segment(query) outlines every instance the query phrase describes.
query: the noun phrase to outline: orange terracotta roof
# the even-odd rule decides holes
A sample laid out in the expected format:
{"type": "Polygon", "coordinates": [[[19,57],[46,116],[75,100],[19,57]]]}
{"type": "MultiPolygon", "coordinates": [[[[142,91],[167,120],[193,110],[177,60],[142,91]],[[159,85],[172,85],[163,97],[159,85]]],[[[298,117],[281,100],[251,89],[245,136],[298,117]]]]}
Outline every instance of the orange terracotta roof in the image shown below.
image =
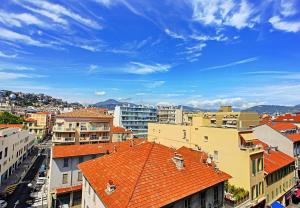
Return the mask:
{"type": "Polygon", "coordinates": [[[48,112],[37,112],[34,114],[39,114],[48,115],[52,113],[48,112]]]}
{"type": "Polygon", "coordinates": [[[25,118],[24,121],[29,122],[36,122],[36,120],[32,118],[25,118]]]}
{"type": "Polygon", "coordinates": [[[286,166],[294,162],[295,160],[294,158],[280,151],[272,150],[274,149],[269,150],[269,154],[267,150],[268,146],[267,144],[259,140],[256,140],[252,143],[258,144],[262,144],[265,150],[264,153],[264,168],[265,172],[269,174],[286,166]]]}
{"type": "Polygon", "coordinates": [[[297,134],[288,134],[287,137],[294,142],[296,142],[300,141],[300,134],[299,133],[297,134]]]}
{"type": "Polygon", "coordinates": [[[298,126],[292,123],[287,123],[282,122],[278,123],[266,124],[268,125],[274,129],[278,131],[282,131],[294,129],[298,129],[298,126]]]}
{"type": "Polygon", "coordinates": [[[56,194],[59,194],[57,195],[67,193],[80,190],[82,189],[82,185],[76,185],[78,186],[74,186],[61,188],[56,189],[56,194]]]}
{"type": "Polygon", "coordinates": [[[272,121],[279,122],[289,122],[296,123],[300,123],[300,114],[296,113],[298,114],[292,115],[294,114],[286,114],[279,116],[272,121]]]}
{"type": "Polygon", "coordinates": [[[161,207],[191,195],[212,186],[230,179],[229,175],[221,171],[216,172],[212,166],[208,166],[202,163],[197,162],[184,157],[184,169],[178,170],[172,160],[175,150],[159,144],[147,142],[136,146],[126,151],[109,155],[85,162],[80,164],[79,167],[82,171],[84,176],[89,182],[101,200],[107,208],[129,208],[152,207],[161,207]],[[105,191],[107,184],[110,180],[116,185],[116,190],[109,195],[105,191]]]}
{"type": "Polygon", "coordinates": [[[112,131],[112,133],[118,134],[131,133],[133,132],[130,130],[128,130],[122,127],[117,127],[113,126],[112,131]]]}
{"type": "Polygon", "coordinates": [[[208,157],[208,155],[204,152],[198,150],[194,150],[190,148],[184,146],[180,148],[176,151],[180,154],[184,156],[184,158],[186,158],[197,162],[201,162],[201,163],[207,159],[208,157]]]}
{"type": "Polygon", "coordinates": [[[0,124],[0,128],[22,128],[25,126],[22,124],[0,124]]]}
{"type": "Polygon", "coordinates": [[[88,155],[102,154],[106,154],[107,152],[112,153],[116,150],[117,152],[126,150],[130,148],[133,140],[134,144],[136,144],[142,143],[146,140],[144,139],[133,139],[132,141],[130,140],[125,141],[121,142],[113,142],[107,143],[91,144],[71,145],[65,145],[67,146],[62,145],[54,146],[52,148],[52,156],[54,159],[59,158],[70,157],[74,157],[88,155]]]}
{"type": "Polygon", "coordinates": [[[56,117],[59,118],[111,118],[112,120],[113,116],[105,114],[105,111],[97,110],[85,109],[81,109],[79,110],[78,110],[61,114],[56,117]]]}

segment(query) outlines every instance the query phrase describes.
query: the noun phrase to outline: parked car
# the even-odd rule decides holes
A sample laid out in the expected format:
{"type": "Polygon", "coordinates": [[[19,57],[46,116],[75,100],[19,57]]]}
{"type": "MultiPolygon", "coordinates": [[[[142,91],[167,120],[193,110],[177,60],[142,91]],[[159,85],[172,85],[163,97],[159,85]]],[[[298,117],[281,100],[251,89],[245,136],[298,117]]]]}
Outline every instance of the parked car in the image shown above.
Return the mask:
{"type": "Polygon", "coordinates": [[[7,206],[7,202],[3,200],[0,200],[0,208],[6,208],[7,206]]]}
{"type": "Polygon", "coordinates": [[[38,177],[36,184],[37,185],[44,185],[46,180],[46,177],[38,177]]]}

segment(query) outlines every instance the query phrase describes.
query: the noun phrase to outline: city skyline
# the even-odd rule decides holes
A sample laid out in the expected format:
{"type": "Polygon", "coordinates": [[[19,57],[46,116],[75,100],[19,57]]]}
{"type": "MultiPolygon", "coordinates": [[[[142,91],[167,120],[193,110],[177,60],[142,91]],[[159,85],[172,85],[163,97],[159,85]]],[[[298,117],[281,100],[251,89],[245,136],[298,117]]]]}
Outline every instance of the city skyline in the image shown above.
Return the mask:
{"type": "Polygon", "coordinates": [[[69,101],[78,101],[85,104],[98,102],[111,98],[133,102],[140,102],[152,104],[163,103],[190,105],[203,108],[211,108],[222,104],[242,108],[260,104],[273,104],[292,105],[299,104],[297,99],[300,95],[299,72],[300,56],[298,43],[300,39],[299,33],[300,29],[299,1],[239,1],[163,1],[158,4],[152,1],[100,0],[88,0],[85,4],[79,3],[74,4],[70,1],[30,1],[6,0],[0,7],[0,89],[47,94],[69,101]]]}

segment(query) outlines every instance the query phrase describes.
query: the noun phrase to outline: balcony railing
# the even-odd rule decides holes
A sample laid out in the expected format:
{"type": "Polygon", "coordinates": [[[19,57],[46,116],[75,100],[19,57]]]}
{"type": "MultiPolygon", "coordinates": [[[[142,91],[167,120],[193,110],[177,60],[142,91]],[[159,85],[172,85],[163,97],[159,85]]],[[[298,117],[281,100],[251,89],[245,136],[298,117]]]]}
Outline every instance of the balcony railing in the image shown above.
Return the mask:
{"type": "Polygon", "coordinates": [[[84,132],[93,131],[110,131],[110,127],[106,126],[98,127],[94,127],[90,126],[92,127],[80,127],[80,131],[84,132]]]}
{"type": "Polygon", "coordinates": [[[75,131],[75,127],[68,127],[68,128],[61,126],[54,126],[53,129],[54,132],[74,132],[75,131]]]}
{"type": "Polygon", "coordinates": [[[79,140],[81,142],[86,142],[101,141],[109,141],[110,139],[110,137],[108,136],[92,136],[88,137],[80,137],[79,140]]]}
{"type": "Polygon", "coordinates": [[[75,142],[75,137],[53,137],[52,141],[55,142],[75,142]]]}

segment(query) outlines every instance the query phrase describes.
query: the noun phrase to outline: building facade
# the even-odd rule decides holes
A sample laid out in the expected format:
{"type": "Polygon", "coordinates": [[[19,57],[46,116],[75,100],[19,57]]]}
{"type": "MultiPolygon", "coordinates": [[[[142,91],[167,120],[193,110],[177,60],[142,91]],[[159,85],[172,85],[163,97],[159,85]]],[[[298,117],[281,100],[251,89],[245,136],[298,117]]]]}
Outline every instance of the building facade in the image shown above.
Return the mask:
{"type": "Polygon", "coordinates": [[[122,127],[117,127],[113,126],[112,131],[112,142],[119,142],[128,140],[133,138],[133,134],[131,130],[126,129],[122,127]]]}
{"type": "Polygon", "coordinates": [[[231,176],[221,171],[217,170],[212,166],[206,164],[201,161],[193,159],[189,156],[177,153],[174,149],[169,148],[159,144],[147,142],[143,144],[137,145],[126,151],[120,153],[116,153],[111,156],[106,156],[82,163],[79,166],[83,174],[82,197],[82,208],[90,208],[94,207],[105,208],[159,207],[168,208],[177,208],[188,207],[192,208],[223,207],[224,200],[224,182],[228,180],[231,176]]]}
{"type": "Polygon", "coordinates": [[[113,117],[107,114],[107,110],[99,109],[82,109],[71,112],[58,115],[56,118],[55,124],[53,128],[53,132],[52,141],[54,145],[81,144],[92,143],[107,142],[111,142],[111,133],[113,117]]]}
{"type": "Polygon", "coordinates": [[[198,118],[197,122],[199,122],[201,126],[211,127],[226,128],[249,129],[247,128],[253,127],[258,125],[260,121],[259,114],[254,112],[233,112],[231,106],[222,106],[218,112],[206,112],[188,113],[184,114],[184,117],[183,122],[187,124],[191,124],[191,122],[195,117],[199,117],[198,118]]]}
{"type": "Polygon", "coordinates": [[[113,120],[114,126],[123,127],[127,129],[132,130],[133,134],[134,137],[145,138],[147,137],[148,123],[157,121],[157,110],[153,106],[137,105],[139,106],[133,105],[125,105],[121,106],[116,106],[114,112],[114,118],[113,120]]]}
{"type": "Polygon", "coordinates": [[[8,180],[8,178],[15,170],[27,157],[31,153],[34,143],[35,139],[35,135],[30,133],[26,130],[22,130],[17,126],[10,125],[10,128],[6,127],[0,126],[0,186],[3,181],[8,180]]]}
{"type": "Polygon", "coordinates": [[[183,122],[183,111],[182,107],[167,105],[158,105],[157,108],[157,121],[160,123],[180,124],[183,122]]]}
{"type": "Polygon", "coordinates": [[[263,204],[265,200],[265,196],[264,192],[255,192],[254,196],[251,190],[264,184],[264,174],[263,165],[260,165],[258,170],[252,175],[252,167],[263,160],[263,147],[260,145],[253,144],[255,137],[251,131],[242,131],[235,128],[221,128],[201,126],[202,118],[197,116],[192,118],[192,125],[182,125],[160,124],[150,123],[148,131],[148,140],[165,145],[170,147],[177,148],[184,146],[192,148],[199,148],[208,153],[211,159],[219,169],[226,172],[232,176],[228,183],[234,186],[244,189],[248,196],[245,196],[245,200],[244,207],[263,204]]]}

